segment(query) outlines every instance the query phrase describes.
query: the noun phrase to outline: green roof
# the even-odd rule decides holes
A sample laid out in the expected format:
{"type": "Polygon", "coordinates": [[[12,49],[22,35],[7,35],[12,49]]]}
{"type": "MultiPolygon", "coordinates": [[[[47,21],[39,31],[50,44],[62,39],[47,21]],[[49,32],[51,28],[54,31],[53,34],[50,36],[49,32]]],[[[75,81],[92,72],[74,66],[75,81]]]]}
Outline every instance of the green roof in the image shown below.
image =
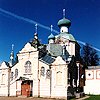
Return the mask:
{"type": "Polygon", "coordinates": [[[51,56],[58,57],[56,56],[61,56],[62,55],[62,51],[63,49],[61,45],[57,44],[49,44],[49,51],[51,55],[51,56]]]}
{"type": "Polygon", "coordinates": [[[59,35],[55,36],[56,38],[61,37],[65,38],[72,41],[76,41],[72,34],[66,33],[68,32],[65,32],[61,33],[59,35]]]}
{"type": "Polygon", "coordinates": [[[58,25],[59,27],[64,26],[70,27],[71,23],[71,21],[65,18],[62,19],[58,21],[58,25]]]}

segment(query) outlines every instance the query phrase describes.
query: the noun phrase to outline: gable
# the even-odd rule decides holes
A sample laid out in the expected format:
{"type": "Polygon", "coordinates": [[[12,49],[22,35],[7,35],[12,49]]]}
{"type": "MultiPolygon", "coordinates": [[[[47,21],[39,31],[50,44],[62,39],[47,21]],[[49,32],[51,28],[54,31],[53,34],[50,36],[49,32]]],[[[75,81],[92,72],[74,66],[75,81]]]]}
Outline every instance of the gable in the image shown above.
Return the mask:
{"type": "Polygon", "coordinates": [[[4,69],[8,68],[7,64],[5,63],[7,62],[2,62],[1,67],[0,65],[0,69],[4,69]]]}
{"type": "Polygon", "coordinates": [[[58,56],[52,64],[53,65],[65,65],[67,63],[61,58],[63,57],[58,56]]]}
{"type": "Polygon", "coordinates": [[[28,43],[27,43],[21,51],[18,52],[21,53],[30,52],[33,51],[37,51],[37,49],[30,45],[32,44],[28,43]]]}

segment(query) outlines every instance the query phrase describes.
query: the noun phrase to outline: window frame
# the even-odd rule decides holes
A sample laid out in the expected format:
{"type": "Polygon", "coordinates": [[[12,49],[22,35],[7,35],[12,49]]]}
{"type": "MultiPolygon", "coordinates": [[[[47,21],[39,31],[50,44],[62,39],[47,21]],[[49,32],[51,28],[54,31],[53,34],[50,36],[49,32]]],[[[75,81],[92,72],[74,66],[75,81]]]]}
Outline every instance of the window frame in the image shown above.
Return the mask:
{"type": "Polygon", "coordinates": [[[17,78],[18,74],[18,69],[16,67],[15,72],[15,78],[17,78]]]}
{"type": "Polygon", "coordinates": [[[14,72],[11,72],[11,82],[13,80],[14,72]]]}
{"type": "Polygon", "coordinates": [[[30,74],[31,72],[32,64],[29,60],[27,61],[26,61],[24,66],[25,68],[25,74],[30,74]]]}
{"type": "Polygon", "coordinates": [[[50,79],[51,75],[51,70],[49,69],[47,69],[46,74],[46,78],[49,79],[50,79]]]}
{"type": "Polygon", "coordinates": [[[45,76],[45,67],[42,66],[41,69],[41,76],[45,76]]]}

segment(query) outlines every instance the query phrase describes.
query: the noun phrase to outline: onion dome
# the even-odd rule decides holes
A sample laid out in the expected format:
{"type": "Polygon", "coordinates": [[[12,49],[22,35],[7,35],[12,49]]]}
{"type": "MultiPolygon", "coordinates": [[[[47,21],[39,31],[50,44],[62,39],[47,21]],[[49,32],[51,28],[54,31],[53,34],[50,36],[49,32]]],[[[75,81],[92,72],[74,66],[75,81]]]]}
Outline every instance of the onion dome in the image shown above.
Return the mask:
{"type": "Polygon", "coordinates": [[[51,33],[48,37],[48,41],[50,39],[54,39],[56,37],[51,33]]]}
{"type": "Polygon", "coordinates": [[[51,34],[48,36],[48,40],[53,39],[55,39],[55,37],[52,33],[53,29],[52,30],[53,26],[54,25],[51,25],[51,29],[49,30],[51,30],[51,34]]]}
{"type": "Polygon", "coordinates": [[[71,21],[65,18],[62,19],[58,21],[58,25],[59,27],[64,26],[70,27],[71,25],[71,21]]]}

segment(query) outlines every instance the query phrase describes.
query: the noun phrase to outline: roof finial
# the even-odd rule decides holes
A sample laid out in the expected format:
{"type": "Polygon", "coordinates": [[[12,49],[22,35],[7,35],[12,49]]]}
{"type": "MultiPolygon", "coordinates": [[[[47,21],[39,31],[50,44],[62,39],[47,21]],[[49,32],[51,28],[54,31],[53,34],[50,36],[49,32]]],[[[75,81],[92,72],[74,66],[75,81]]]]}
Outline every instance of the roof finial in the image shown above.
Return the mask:
{"type": "Polygon", "coordinates": [[[12,44],[12,52],[14,49],[14,44],[12,44]]]}
{"type": "Polygon", "coordinates": [[[51,32],[52,34],[53,26],[53,25],[51,25],[51,32]]]}
{"type": "Polygon", "coordinates": [[[63,18],[65,18],[65,9],[63,9],[63,18]]]}
{"type": "Polygon", "coordinates": [[[35,31],[37,34],[37,24],[35,24],[35,31]]]}

